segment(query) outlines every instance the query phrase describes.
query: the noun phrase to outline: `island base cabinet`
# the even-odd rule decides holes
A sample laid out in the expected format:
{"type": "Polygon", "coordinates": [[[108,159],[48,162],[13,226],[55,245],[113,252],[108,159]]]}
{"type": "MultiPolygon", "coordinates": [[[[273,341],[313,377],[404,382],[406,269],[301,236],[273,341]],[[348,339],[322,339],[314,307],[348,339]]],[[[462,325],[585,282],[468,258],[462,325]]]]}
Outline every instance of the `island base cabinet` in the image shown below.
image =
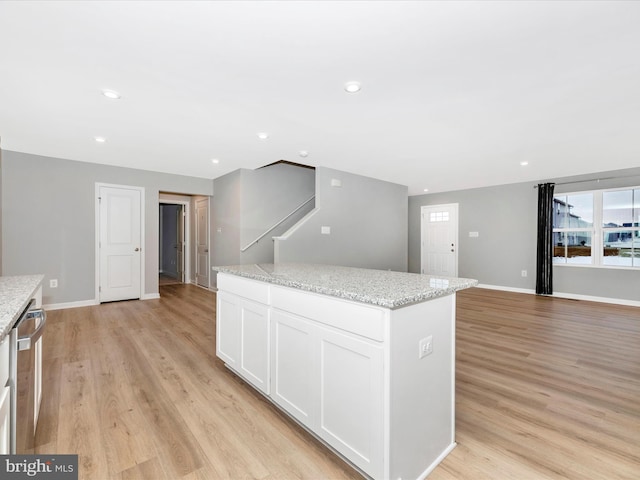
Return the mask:
{"type": "Polygon", "coordinates": [[[383,398],[383,349],[378,343],[362,339],[358,336],[327,327],[299,316],[275,309],[272,315],[273,358],[272,373],[272,399],[281,407],[364,472],[375,478],[381,478],[384,454],[383,447],[384,423],[383,398]]]}
{"type": "Polygon", "coordinates": [[[218,292],[217,297],[216,353],[229,367],[265,394],[269,394],[270,385],[269,378],[269,307],[265,305],[225,292],[218,292]]]}
{"type": "Polygon", "coordinates": [[[455,446],[455,294],[441,296],[399,308],[390,309],[281,286],[275,286],[219,273],[218,286],[216,354],[233,370],[264,394],[280,408],[363,473],[375,480],[424,479],[455,446]],[[424,345],[429,340],[431,349],[425,353],[424,345]]]}

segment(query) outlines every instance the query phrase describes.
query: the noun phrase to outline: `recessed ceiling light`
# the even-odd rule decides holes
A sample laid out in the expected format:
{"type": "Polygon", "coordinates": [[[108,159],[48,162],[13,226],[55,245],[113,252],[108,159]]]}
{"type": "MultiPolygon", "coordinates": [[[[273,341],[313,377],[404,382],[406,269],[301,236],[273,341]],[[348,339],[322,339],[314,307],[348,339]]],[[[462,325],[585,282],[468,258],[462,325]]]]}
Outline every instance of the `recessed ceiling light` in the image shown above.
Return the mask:
{"type": "Polygon", "coordinates": [[[269,134],[265,132],[261,132],[257,134],[258,138],[262,140],[265,140],[269,138],[269,134]]]}
{"type": "Polygon", "coordinates": [[[361,90],[361,86],[360,82],[353,81],[345,83],[344,88],[346,92],[351,93],[356,93],[360,91],[361,90]]]}
{"type": "Polygon", "coordinates": [[[424,188],[423,190],[424,192],[428,192],[430,190],[428,188],[424,188]]]}
{"type": "Polygon", "coordinates": [[[301,150],[300,152],[299,150],[299,156],[305,158],[309,155],[309,152],[305,150],[301,150]]]}
{"type": "Polygon", "coordinates": [[[527,166],[529,162],[527,161],[521,161],[520,164],[522,166],[527,166]]]}
{"type": "Polygon", "coordinates": [[[122,97],[121,96],[118,92],[111,90],[103,90],[102,93],[105,97],[112,99],[119,99],[122,97]]]}
{"type": "Polygon", "coordinates": [[[214,164],[219,164],[219,159],[215,158],[210,161],[214,164]]]}
{"type": "Polygon", "coordinates": [[[99,143],[104,143],[106,142],[106,138],[105,137],[101,137],[97,136],[98,137],[94,137],[94,140],[99,143]]]}

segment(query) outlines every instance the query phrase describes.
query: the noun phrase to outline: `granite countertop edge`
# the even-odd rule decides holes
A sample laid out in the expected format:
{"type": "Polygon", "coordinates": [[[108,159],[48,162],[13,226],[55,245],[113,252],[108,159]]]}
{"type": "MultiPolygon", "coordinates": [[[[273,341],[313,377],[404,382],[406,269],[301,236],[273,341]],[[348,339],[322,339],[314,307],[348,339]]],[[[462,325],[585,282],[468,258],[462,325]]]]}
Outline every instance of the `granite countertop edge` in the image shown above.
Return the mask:
{"type": "Polygon", "coordinates": [[[34,275],[25,275],[0,277],[0,342],[4,341],[19,316],[25,309],[35,293],[42,283],[45,275],[38,274],[34,275]]]}
{"type": "MultiPolygon", "coordinates": [[[[446,280],[454,284],[444,287],[433,287],[423,288],[419,292],[410,294],[399,294],[387,296],[368,295],[364,293],[329,287],[319,284],[303,282],[271,275],[267,273],[257,273],[239,269],[235,266],[213,266],[213,270],[221,273],[225,273],[249,279],[266,282],[271,284],[329,296],[392,309],[395,309],[449,295],[463,289],[474,287],[478,284],[477,280],[464,278],[436,277],[423,275],[424,278],[435,278],[439,280],[446,280]]],[[[353,268],[352,271],[365,271],[367,269],[353,268]]],[[[387,272],[378,270],[370,270],[378,274],[387,272]]],[[[404,272],[388,272],[398,276],[404,272]]],[[[413,276],[420,274],[406,273],[404,275],[413,276]]],[[[321,268],[330,268],[330,266],[317,266],[321,268]]],[[[337,267],[346,270],[350,267],[337,267]]]]}

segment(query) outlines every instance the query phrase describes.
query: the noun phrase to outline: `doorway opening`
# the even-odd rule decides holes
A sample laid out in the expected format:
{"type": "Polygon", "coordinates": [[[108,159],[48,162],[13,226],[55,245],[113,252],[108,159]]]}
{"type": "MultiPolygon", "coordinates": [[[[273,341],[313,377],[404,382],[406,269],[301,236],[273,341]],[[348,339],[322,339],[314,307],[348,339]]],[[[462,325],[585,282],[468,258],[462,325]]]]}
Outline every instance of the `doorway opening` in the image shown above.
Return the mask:
{"type": "Polygon", "coordinates": [[[190,238],[189,213],[191,200],[190,196],[164,194],[160,193],[159,212],[159,243],[158,276],[159,286],[186,283],[190,283],[190,238]]]}

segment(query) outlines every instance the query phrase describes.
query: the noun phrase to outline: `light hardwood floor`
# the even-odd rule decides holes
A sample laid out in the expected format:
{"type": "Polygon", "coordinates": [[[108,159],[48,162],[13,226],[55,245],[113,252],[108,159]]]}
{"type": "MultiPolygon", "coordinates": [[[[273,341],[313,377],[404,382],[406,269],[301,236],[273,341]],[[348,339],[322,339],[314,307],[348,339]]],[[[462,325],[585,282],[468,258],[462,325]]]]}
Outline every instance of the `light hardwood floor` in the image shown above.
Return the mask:
{"type": "MultiPolygon", "coordinates": [[[[81,479],[288,479],[356,479],[362,477],[230,372],[215,357],[215,294],[190,285],[161,286],[161,300],[123,302],[50,312],[44,346],[44,397],[36,439],[36,453],[78,453],[81,479]]],[[[428,480],[531,479],[615,480],[640,478],[640,309],[476,289],[458,294],[457,325],[457,447],[431,475],[428,480]]]]}

